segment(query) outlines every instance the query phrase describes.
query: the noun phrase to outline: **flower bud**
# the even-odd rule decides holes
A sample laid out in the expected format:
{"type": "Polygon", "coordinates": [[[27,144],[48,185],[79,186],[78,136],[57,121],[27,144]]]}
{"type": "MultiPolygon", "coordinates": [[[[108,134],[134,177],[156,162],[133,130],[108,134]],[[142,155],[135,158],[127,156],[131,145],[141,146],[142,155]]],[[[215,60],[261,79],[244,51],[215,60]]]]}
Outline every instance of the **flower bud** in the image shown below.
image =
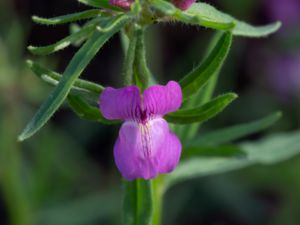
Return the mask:
{"type": "Polygon", "coordinates": [[[178,8],[182,10],[186,10],[196,1],[194,0],[172,0],[172,3],[178,8]]]}

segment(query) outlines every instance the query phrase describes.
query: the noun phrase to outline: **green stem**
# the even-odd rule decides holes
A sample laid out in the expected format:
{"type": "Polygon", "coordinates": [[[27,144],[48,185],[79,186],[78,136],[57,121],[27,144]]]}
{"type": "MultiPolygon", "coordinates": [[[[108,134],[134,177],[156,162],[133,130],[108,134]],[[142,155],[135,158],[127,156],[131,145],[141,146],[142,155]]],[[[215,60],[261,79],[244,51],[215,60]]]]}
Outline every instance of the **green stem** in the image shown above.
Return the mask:
{"type": "Polygon", "coordinates": [[[120,38],[122,49],[123,50],[125,57],[128,49],[129,43],[129,38],[126,33],[125,29],[123,29],[125,28],[121,29],[120,34],[120,38]]]}
{"type": "MultiPolygon", "coordinates": [[[[129,182],[124,180],[125,191],[123,213],[124,213],[123,224],[126,225],[160,225],[161,201],[161,193],[157,187],[157,185],[151,181],[140,179],[129,182]]],[[[122,33],[121,39],[123,47],[126,52],[126,54],[123,71],[124,75],[124,81],[125,85],[136,84],[142,91],[147,87],[152,76],[150,71],[147,66],[146,59],[144,37],[144,29],[134,24],[131,31],[129,34],[122,33]]]]}
{"type": "Polygon", "coordinates": [[[146,56],[145,44],[144,40],[145,28],[141,28],[136,31],[137,39],[136,54],[135,59],[136,73],[137,77],[141,84],[143,90],[147,88],[152,78],[152,74],[147,65],[146,56]]]}
{"type": "Polygon", "coordinates": [[[161,223],[161,219],[163,199],[163,177],[161,176],[153,180],[153,216],[152,225],[160,225],[161,223]]]}
{"type": "Polygon", "coordinates": [[[152,183],[153,182],[141,179],[138,179],[133,181],[124,181],[125,191],[123,210],[124,214],[123,223],[125,225],[151,225],[153,217],[153,198],[152,183]]]}
{"type": "Polygon", "coordinates": [[[18,123],[18,118],[17,114],[15,110],[9,110],[10,107],[8,106],[2,115],[2,119],[0,129],[1,134],[0,147],[0,163],[1,183],[1,187],[5,201],[7,205],[10,220],[10,224],[15,225],[33,225],[31,214],[32,215],[29,202],[27,198],[26,187],[25,189],[23,179],[22,172],[22,160],[21,156],[20,147],[15,138],[17,136],[16,123],[18,123]]]}
{"type": "Polygon", "coordinates": [[[137,43],[137,37],[135,31],[133,31],[131,36],[129,40],[129,44],[127,49],[127,53],[126,54],[123,68],[124,80],[124,84],[125,86],[130,85],[133,83],[133,76],[134,70],[133,72],[134,65],[135,55],[137,43]]]}

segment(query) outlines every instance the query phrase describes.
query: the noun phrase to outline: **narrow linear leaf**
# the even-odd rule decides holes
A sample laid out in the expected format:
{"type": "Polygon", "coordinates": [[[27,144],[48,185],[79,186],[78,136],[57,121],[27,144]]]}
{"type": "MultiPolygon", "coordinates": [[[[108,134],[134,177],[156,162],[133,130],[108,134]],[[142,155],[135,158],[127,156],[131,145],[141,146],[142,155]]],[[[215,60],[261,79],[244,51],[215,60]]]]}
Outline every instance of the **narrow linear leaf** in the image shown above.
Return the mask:
{"type": "Polygon", "coordinates": [[[185,100],[191,96],[199,91],[208,81],[212,76],[220,70],[229,52],[232,41],[232,37],[230,33],[225,33],[220,36],[214,47],[203,62],[182,79],[179,82],[182,88],[183,96],[185,100]]]}
{"type": "Polygon", "coordinates": [[[228,157],[245,156],[245,152],[241,151],[240,147],[233,145],[223,145],[221,146],[184,146],[184,149],[181,156],[181,160],[182,160],[193,157],[228,157]]]}
{"type": "Polygon", "coordinates": [[[271,164],[275,163],[292,158],[294,156],[300,153],[300,130],[287,133],[280,133],[271,135],[261,140],[254,142],[244,142],[240,144],[241,149],[247,154],[249,160],[257,162],[264,164],[271,164]]]}
{"type": "Polygon", "coordinates": [[[177,166],[176,170],[166,177],[165,180],[166,189],[178,183],[192,179],[199,178],[205,176],[213,175],[217,174],[224,173],[234,170],[240,169],[244,167],[249,166],[253,164],[253,162],[249,160],[245,157],[193,157],[183,161],[177,166]]]}
{"type": "MultiPolygon", "coordinates": [[[[106,13],[102,12],[103,14],[103,16],[97,16],[89,20],[82,26],[81,26],[77,23],[71,23],[69,26],[69,33],[72,34],[79,32],[81,30],[86,27],[91,26],[96,26],[96,29],[98,25],[103,23],[105,21],[109,20],[110,18],[111,17],[104,14],[106,13]]],[[[78,47],[82,45],[82,44],[86,39],[86,37],[82,37],[84,38],[79,39],[71,44],[75,47],[78,47]]]]}
{"type": "Polygon", "coordinates": [[[121,11],[121,9],[117,7],[110,5],[108,0],[76,0],[81,3],[92,7],[101,8],[111,9],[119,11],[121,11]]]}
{"type": "MultiPolygon", "coordinates": [[[[104,88],[103,86],[84,80],[80,79],[76,79],[74,83],[71,88],[71,93],[86,97],[96,103],[98,103],[99,97],[104,88]]],[[[54,86],[57,86],[62,77],[60,74],[50,70],[30,60],[27,60],[26,63],[27,65],[34,73],[36,75],[47,83],[54,86]]]]}
{"type": "Polygon", "coordinates": [[[61,40],[53,44],[46,46],[42,47],[28,46],[28,50],[33,54],[38,55],[47,55],[61,50],[75,43],[79,40],[85,39],[89,37],[96,29],[96,26],[94,25],[90,25],[85,27],[84,27],[77,32],[72,34],[61,40]]]}
{"type": "Polygon", "coordinates": [[[243,152],[245,152],[246,156],[226,158],[227,157],[194,157],[181,162],[174,172],[167,176],[165,178],[166,189],[176,183],[199,177],[223,173],[259,163],[265,165],[276,163],[286,160],[300,153],[300,131],[294,131],[294,132],[279,134],[274,134],[258,141],[242,143],[238,145],[243,152]]]}
{"type": "Polygon", "coordinates": [[[189,146],[210,146],[222,144],[227,143],[263,130],[269,127],[279,120],[281,116],[281,112],[276,112],[262,119],[247,123],[241,124],[226,128],[221,129],[205,134],[203,134],[188,143],[189,146]]]}
{"type": "Polygon", "coordinates": [[[98,122],[110,125],[113,124],[117,124],[121,122],[119,121],[113,121],[105,119],[98,108],[87,103],[84,99],[79,96],[74,95],[70,94],[69,96],[68,94],[68,101],[69,105],[74,112],[76,113],[79,118],[95,122],[98,122]]]}
{"type": "MultiPolygon", "coordinates": [[[[183,108],[193,108],[203,104],[206,103],[211,100],[217,83],[221,68],[218,70],[212,75],[211,76],[204,86],[200,90],[185,101],[183,103],[183,108]]],[[[189,124],[185,125],[175,126],[175,130],[174,130],[178,136],[179,136],[183,143],[187,142],[193,138],[194,138],[198,131],[201,125],[201,123],[195,123],[193,124],[189,124]]],[[[218,42],[224,34],[222,31],[217,31],[219,32],[215,32],[215,34],[209,44],[206,51],[205,56],[204,58],[207,59],[217,44],[218,42]]]]}
{"type": "Polygon", "coordinates": [[[140,179],[132,181],[128,182],[129,181],[124,181],[125,187],[125,193],[123,209],[124,215],[123,221],[123,225],[151,225],[152,220],[153,204],[152,188],[151,181],[140,179]]]}
{"type": "MultiPolygon", "coordinates": [[[[79,32],[82,28],[79,24],[75,23],[73,23],[69,25],[69,33],[72,34],[79,32]]],[[[71,46],[78,47],[82,45],[82,44],[86,39],[87,38],[83,38],[79,39],[71,44],[73,45],[71,46]]]]}
{"type": "Polygon", "coordinates": [[[166,118],[168,122],[173,123],[184,124],[188,123],[201,122],[205,121],[215,116],[219,113],[235,99],[237,98],[237,95],[233,93],[228,93],[223,95],[219,96],[205,104],[196,108],[190,109],[185,109],[179,110],[175,112],[167,114],[165,117],[166,118]]]}
{"type": "Polygon", "coordinates": [[[282,25],[281,22],[278,21],[267,25],[261,26],[255,26],[242,22],[237,23],[236,29],[233,30],[233,34],[236,36],[242,36],[255,38],[256,37],[265,37],[278,31],[282,25]]]}
{"type": "Polygon", "coordinates": [[[108,39],[121,29],[130,18],[126,15],[114,17],[105,25],[112,28],[106,32],[95,32],[90,38],[80,49],[75,55],[66,69],[59,83],[53,92],[43,104],[33,118],[25,128],[17,140],[22,141],[30,137],[38,131],[50,118],[64,101],[66,98],[73,84],[96,54],[108,39]]]}
{"type": "Polygon", "coordinates": [[[68,23],[90,18],[101,15],[101,11],[98,9],[91,9],[93,10],[88,10],[81,12],[71,14],[67,15],[60,16],[51,18],[44,18],[36,16],[32,16],[32,20],[36,23],[46,25],[56,25],[68,23]]]}
{"type": "Polygon", "coordinates": [[[166,1],[162,0],[152,0],[150,1],[154,8],[155,8],[174,19],[188,24],[194,25],[198,25],[219,30],[231,30],[235,25],[236,24],[232,21],[229,22],[225,21],[216,21],[210,20],[196,13],[187,13],[187,11],[183,11],[177,8],[172,4],[166,1]]]}
{"type": "Polygon", "coordinates": [[[221,23],[219,22],[228,23],[234,23],[235,25],[233,29],[231,30],[233,34],[233,35],[251,37],[262,37],[266,36],[275,32],[280,28],[281,24],[280,22],[277,22],[270,24],[262,26],[254,26],[238,20],[231,16],[218,10],[212,6],[208,4],[201,2],[197,3],[194,3],[186,12],[186,14],[199,16],[201,18],[206,18],[206,20],[210,21],[213,23],[221,23]]]}
{"type": "Polygon", "coordinates": [[[76,33],[82,29],[80,25],[76,23],[71,23],[69,26],[69,30],[70,34],[72,34],[76,33]]]}

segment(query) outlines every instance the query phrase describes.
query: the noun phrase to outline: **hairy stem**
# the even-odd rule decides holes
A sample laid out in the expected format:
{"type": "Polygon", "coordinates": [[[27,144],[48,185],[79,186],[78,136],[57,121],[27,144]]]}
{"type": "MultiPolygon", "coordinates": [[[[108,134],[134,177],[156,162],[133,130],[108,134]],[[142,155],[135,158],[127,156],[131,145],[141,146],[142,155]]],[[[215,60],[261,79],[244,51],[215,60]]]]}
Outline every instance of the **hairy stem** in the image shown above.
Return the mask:
{"type": "MultiPolygon", "coordinates": [[[[161,192],[156,182],[142,179],[138,179],[133,181],[124,181],[125,190],[123,211],[124,215],[123,222],[124,225],[160,225],[161,203],[161,192]]],[[[124,52],[125,52],[125,59],[123,71],[124,75],[124,84],[127,85],[136,84],[142,91],[146,89],[148,86],[152,76],[150,71],[147,66],[146,59],[144,37],[144,33],[145,29],[133,23],[129,33],[125,33],[125,30],[121,35],[121,40],[124,52]]]]}
{"type": "Polygon", "coordinates": [[[143,90],[147,88],[152,77],[152,75],[147,65],[146,56],[145,44],[144,39],[145,28],[141,28],[136,31],[137,41],[136,52],[135,61],[136,71],[136,75],[140,83],[143,90]]]}
{"type": "MultiPolygon", "coordinates": [[[[129,39],[129,44],[127,48],[126,56],[125,57],[123,69],[124,79],[124,83],[127,87],[127,85],[131,85],[133,82],[133,70],[135,57],[137,41],[137,37],[135,32],[133,32],[129,39]]],[[[125,46],[124,49],[125,51],[125,46]]]]}

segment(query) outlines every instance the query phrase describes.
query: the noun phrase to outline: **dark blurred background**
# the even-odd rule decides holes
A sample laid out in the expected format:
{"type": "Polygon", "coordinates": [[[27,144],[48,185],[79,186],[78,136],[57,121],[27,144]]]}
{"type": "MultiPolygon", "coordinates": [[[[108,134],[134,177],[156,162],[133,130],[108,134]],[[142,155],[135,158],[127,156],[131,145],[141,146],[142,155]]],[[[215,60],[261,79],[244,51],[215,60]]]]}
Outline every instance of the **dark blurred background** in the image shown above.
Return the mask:
{"type": "MultiPolygon", "coordinates": [[[[38,46],[52,43],[69,34],[69,26],[50,27],[36,25],[31,22],[31,15],[51,17],[83,10],[87,8],[74,0],[0,0],[0,182],[1,186],[0,201],[0,225],[76,225],[119,224],[122,197],[121,193],[120,176],[113,163],[112,150],[117,134],[117,128],[80,120],[66,107],[61,108],[46,126],[36,135],[24,143],[16,143],[17,136],[43,100],[47,97],[51,88],[34,76],[25,65],[25,59],[34,58],[25,48],[30,44],[38,46]]],[[[216,92],[235,91],[241,97],[220,115],[206,125],[210,128],[220,127],[259,118],[273,111],[282,110],[284,117],[268,132],[300,129],[300,0],[206,0],[218,8],[238,18],[257,25],[279,20],[283,22],[283,27],[275,35],[261,39],[235,38],[231,52],[221,73],[219,84],[216,92]]],[[[272,166],[255,166],[236,172],[194,180],[176,186],[169,191],[165,198],[163,224],[236,225],[300,225],[300,157],[272,166]]],[[[147,33],[147,52],[150,66],[157,79],[163,83],[170,79],[178,79],[201,60],[210,39],[214,33],[210,30],[174,23],[152,26],[147,33]]],[[[83,78],[105,85],[121,86],[120,75],[123,57],[119,37],[115,36],[105,46],[84,72],[83,78]]],[[[74,46],[52,56],[36,58],[40,62],[61,73],[77,50],[74,46]]],[[[251,139],[259,138],[261,134],[249,137],[251,139]]]]}

